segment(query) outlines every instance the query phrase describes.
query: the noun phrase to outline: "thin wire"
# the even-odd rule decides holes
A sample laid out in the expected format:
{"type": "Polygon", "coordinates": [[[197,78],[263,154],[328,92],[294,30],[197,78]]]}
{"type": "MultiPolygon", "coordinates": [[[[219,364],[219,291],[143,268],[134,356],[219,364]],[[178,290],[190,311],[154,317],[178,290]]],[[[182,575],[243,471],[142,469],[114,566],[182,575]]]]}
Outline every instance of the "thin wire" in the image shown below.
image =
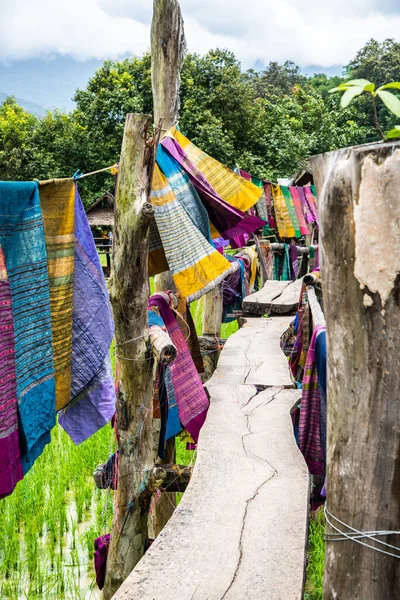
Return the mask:
{"type": "Polygon", "coordinates": [[[328,534],[327,541],[345,541],[350,540],[373,550],[392,557],[400,559],[400,548],[377,539],[376,538],[377,536],[390,535],[400,535],[400,531],[386,531],[366,532],[362,532],[348,525],[330,513],[325,503],[324,511],[326,522],[340,535],[334,534],[328,534]],[[359,541],[364,538],[367,538],[377,543],[395,550],[399,554],[395,554],[361,541],[359,541]],[[333,524],[329,517],[335,520],[336,522],[350,530],[353,533],[348,533],[339,529],[338,527],[333,524]]]}

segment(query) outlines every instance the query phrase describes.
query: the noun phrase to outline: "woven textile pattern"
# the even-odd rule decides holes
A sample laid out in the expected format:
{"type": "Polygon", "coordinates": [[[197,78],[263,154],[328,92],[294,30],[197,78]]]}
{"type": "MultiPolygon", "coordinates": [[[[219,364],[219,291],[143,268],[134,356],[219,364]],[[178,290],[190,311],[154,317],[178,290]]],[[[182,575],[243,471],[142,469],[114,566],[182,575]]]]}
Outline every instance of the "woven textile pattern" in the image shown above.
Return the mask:
{"type": "Polygon", "coordinates": [[[56,381],[56,410],[63,408],[70,400],[71,388],[72,332],[73,290],[74,260],[74,208],[75,186],[73,179],[63,179],[41,182],[40,187],[40,196],[47,252],[50,290],[50,301],[52,324],[54,366],[56,381]]]}
{"type": "Polygon", "coordinates": [[[4,254],[11,292],[14,329],[17,394],[21,424],[22,462],[24,473],[28,470],[50,440],[50,430],[55,424],[55,385],[53,361],[52,333],[50,309],[50,293],[46,249],[37,183],[17,183],[1,182],[0,187],[0,241],[4,254]]]}

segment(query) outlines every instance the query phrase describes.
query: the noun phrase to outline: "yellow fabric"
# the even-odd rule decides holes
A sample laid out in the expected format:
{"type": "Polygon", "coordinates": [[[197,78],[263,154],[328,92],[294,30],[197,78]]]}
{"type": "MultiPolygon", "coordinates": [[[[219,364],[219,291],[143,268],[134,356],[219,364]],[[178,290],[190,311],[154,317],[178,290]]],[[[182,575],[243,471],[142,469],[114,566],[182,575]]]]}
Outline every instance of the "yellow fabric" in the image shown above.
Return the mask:
{"type": "Polygon", "coordinates": [[[249,246],[242,249],[241,253],[247,254],[251,262],[250,273],[249,286],[251,290],[254,286],[257,272],[258,258],[257,253],[254,249],[253,247],[249,246]]]}
{"type": "Polygon", "coordinates": [[[195,225],[178,200],[168,180],[156,163],[153,176],[151,199],[154,209],[155,222],[158,238],[155,232],[150,237],[149,269],[151,273],[158,269],[165,258],[172,276],[180,295],[186,298],[197,297],[210,290],[232,270],[232,264],[212,246],[195,225]]]}
{"type": "Polygon", "coordinates": [[[263,189],[256,186],[250,181],[244,179],[199,149],[174,127],[167,134],[174,138],[184,150],[188,158],[206,178],[210,184],[225,202],[244,212],[248,210],[257,203],[263,193],[263,189]]]}
{"type": "Polygon", "coordinates": [[[62,409],[70,401],[71,393],[72,363],[72,330],[73,296],[74,252],[74,218],[75,184],[73,179],[64,179],[40,182],[40,198],[43,220],[47,254],[50,290],[50,304],[52,323],[53,351],[56,387],[56,410],[62,409]]]}
{"type": "Polygon", "coordinates": [[[295,237],[295,232],[292,224],[287,206],[280,187],[279,185],[275,185],[271,184],[271,189],[275,212],[276,223],[280,237],[283,238],[290,238],[295,237]]]}

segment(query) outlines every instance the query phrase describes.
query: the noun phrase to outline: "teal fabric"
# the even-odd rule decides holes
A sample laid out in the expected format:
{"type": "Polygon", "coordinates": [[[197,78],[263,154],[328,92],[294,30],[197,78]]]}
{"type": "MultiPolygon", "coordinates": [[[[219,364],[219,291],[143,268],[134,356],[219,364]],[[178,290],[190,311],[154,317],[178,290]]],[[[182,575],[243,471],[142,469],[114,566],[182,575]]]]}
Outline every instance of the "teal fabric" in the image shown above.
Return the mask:
{"type": "Polygon", "coordinates": [[[55,424],[55,381],[54,377],[49,283],[46,250],[38,187],[35,182],[0,182],[0,244],[4,253],[11,291],[14,324],[15,354],[18,404],[20,421],[21,459],[24,474],[28,471],[45,446],[50,440],[50,430],[55,424]]]}

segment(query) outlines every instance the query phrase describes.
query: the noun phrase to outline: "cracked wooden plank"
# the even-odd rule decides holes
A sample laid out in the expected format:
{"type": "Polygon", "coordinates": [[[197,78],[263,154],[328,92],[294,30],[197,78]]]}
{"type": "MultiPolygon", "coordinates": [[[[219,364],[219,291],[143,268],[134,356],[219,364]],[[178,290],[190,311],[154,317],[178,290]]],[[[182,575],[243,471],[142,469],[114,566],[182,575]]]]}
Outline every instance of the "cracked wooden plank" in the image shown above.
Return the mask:
{"type": "Polygon", "coordinates": [[[300,279],[290,283],[283,291],[282,293],[271,302],[271,312],[274,314],[286,314],[296,309],[299,303],[299,298],[302,286],[303,279],[300,279]]]}
{"type": "Polygon", "coordinates": [[[280,338],[292,320],[291,316],[259,319],[249,318],[241,329],[228,339],[220,356],[217,368],[212,377],[206,384],[208,389],[215,385],[225,384],[230,385],[237,385],[246,384],[266,387],[271,386],[294,387],[290,375],[287,360],[280,348],[280,338]]]}
{"type": "Polygon", "coordinates": [[[258,393],[255,387],[250,385],[212,386],[210,411],[200,436],[197,459],[192,478],[181,502],[171,519],[115,596],[115,600],[129,599],[154,600],[260,600],[302,600],[308,520],[309,480],[308,471],[294,439],[290,410],[300,397],[299,390],[274,387],[258,393]]]}
{"type": "Polygon", "coordinates": [[[243,301],[242,307],[243,313],[255,316],[261,316],[270,312],[273,300],[280,296],[282,293],[288,286],[292,282],[288,281],[267,281],[264,285],[262,289],[246,297],[243,301]]]}

